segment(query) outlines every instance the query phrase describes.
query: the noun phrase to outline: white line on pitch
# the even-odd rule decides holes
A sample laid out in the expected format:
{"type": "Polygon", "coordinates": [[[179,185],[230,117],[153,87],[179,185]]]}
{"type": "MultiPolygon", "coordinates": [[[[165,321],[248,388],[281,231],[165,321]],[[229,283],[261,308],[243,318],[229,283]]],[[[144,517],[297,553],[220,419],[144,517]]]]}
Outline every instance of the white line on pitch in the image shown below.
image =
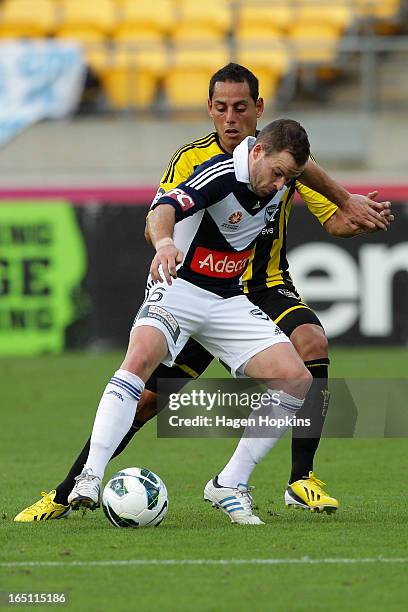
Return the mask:
{"type": "Polygon", "coordinates": [[[379,557],[357,558],[315,558],[303,557],[297,559],[289,558],[231,559],[143,559],[87,561],[30,561],[0,562],[0,567],[6,568],[21,567],[67,567],[132,566],[155,565],[159,566],[174,565],[274,565],[299,564],[311,565],[328,564],[373,564],[377,563],[392,564],[401,564],[408,563],[408,558],[391,558],[379,557]]]}

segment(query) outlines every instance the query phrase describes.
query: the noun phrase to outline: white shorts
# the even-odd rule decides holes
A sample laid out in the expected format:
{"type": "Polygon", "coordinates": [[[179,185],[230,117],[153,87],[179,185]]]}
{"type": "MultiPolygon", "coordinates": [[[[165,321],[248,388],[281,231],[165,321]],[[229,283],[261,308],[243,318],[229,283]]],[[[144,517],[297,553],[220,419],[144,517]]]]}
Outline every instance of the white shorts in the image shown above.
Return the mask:
{"type": "Polygon", "coordinates": [[[233,376],[242,376],[245,366],[249,359],[261,351],[275,344],[290,341],[268,315],[258,308],[244,295],[227,298],[223,298],[177,277],[170,286],[165,283],[157,284],[150,288],[147,296],[136,317],[133,328],[141,326],[151,326],[160,330],[165,335],[170,353],[162,363],[171,366],[190,337],[192,337],[205,347],[209,352],[229,366],[233,376]]]}

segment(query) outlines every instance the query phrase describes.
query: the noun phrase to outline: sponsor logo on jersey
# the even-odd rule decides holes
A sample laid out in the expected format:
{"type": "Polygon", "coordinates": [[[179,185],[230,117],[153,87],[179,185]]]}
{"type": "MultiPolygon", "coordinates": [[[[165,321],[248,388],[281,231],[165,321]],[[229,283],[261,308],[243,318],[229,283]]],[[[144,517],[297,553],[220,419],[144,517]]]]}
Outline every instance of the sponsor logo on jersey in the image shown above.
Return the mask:
{"type": "Polygon", "coordinates": [[[239,224],[243,217],[243,213],[240,211],[236,211],[230,215],[227,221],[223,222],[221,227],[231,231],[237,231],[239,228],[239,224]]]}
{"type": "Polygon", "coordinates": [[[156,319],[162,323],[166,327],[170,334],[174,342],[176,342],[180,334],[180,329],[177,321],[173,315],[162,307],[150,304],[143,307],[138,315],[137,319],[148,318],[152,318],[156,319]]]}
{"type": "Polygon", "coordinates": [[[277,292],[288,298],[292,298],[297,300],[301,299],[294,292],[288,289],[284,288],[278,288],[277,292]]]}
{"type": "Polygon", "coordinates": [[[180,205],[183,211],[186,211],[191,208],[195,206],[194,201],[190,195],[183,190],[179,188],[175,188],[166,193],[166,197],[169,197],[177,201],[180,205]]]}
{"type": "Polygon", "coordinates": [[[239,252],[226,252],[210,250],[203,247],[196,247],[190,266],[194,272],[215,278],[233,278],[242,275],[246,268],[253,251],[252,249],[239,252]]]}
{"type": "Polygon", "coordinates": [[[241,211],[236,211],[230,215],[227,222],[234,225],[238,223],[242,220],[243,214],[241,211]]]}
{"type": "Polygon", "coordinates": [[[255,308],[250,310],[250,314],[255,317],[263,320],[268,321],[270,320],[270,317],[260,309],[259,308],[255,308]]]}

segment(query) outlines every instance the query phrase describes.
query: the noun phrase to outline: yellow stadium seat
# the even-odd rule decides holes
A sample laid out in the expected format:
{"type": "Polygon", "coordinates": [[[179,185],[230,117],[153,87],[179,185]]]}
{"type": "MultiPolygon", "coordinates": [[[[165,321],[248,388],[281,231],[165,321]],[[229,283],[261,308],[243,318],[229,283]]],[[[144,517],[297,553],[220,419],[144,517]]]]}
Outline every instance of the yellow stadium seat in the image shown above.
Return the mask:
{"type": "Polygon", "coordinates": [[[57,18],[56,8],[53,0],[6,0],[3,5],[1,10],[0,27],[0,35],[10,37],[39,37],[51,34],[56,26],[57,18]]]}
{"type": "Polygon", "coordinates": [[[261,5],[263,4],[255,5],[244,3],[239,6],[238,15],[238,27],[253,26],[270,26],[275,29],[280,30],[285,30],[289,25],[291,21],[294,17],[294,13],[291,5],[285,4],[261,5]]]}
{"type": "Polygon", "coordinates": [[[80,28],[82,29],[76,29],[72,28],[67,30],[61,29],[56,33],[56,37],[60,39],[71,40],[80,43],[84,48],[86,52],[90,49],[96,44],[100,45],[106,41],[106,38],[104,34],[96,30],[88,29],[80,28]]]}
{"type": "Polygon", "coordinates": [[[335,3],[331,4],[330,2],[324,3],[320,1],[312,0],[305,2],[298,0],[295,5],[296,23],[316,25],[329,25],[341,31],[348,27],[351,23],[353,19],[353,13],[351,5],[344,3],[335,3]]]}
{"type": "Polygon", "coordinates": [[[129,26],[121,26],[116,30],[113,37],[117,42],[136,43],[141,43],[143,42],[151,44],[157,43],[158,44],[162,43],[163,39],[163,35],[159,30],[146,27],[129,26]]]}
{"type": "Polygon", "coordinates": [[[154,101],[160,77],[164,74],[166,67],[166,49],[155,44],[153,47],[146,46],[133,51],[119,47],[112,51],[102,50],[99,55],[95,53],[89,57],[90,64],[95,72],[101,79],[107,99],[112,107],[118,109],[123,109],[131,107],[141,110],[148,109],[154,101]]]}
{"type": "Polygon", "coordinates": [[[141,0],[122,0],[120,4],[120,23],[119,27],[130,28],[134,27],[139,28],[146,28],[152,30],[156,30],[163,34],[171,30],[174,23],[174,8],[171,0],[156,0],[152,3],[141,0]]]}
{"type": "Polygon", "coordinates": [[[112,51],[104,43],[97,45],[87,54],[87,62],[94,72],[99,75],[108,68],[111,62],[110,58],[112,55],[112,51]]]}
{"type": "Polygon", "coordinates": [[[237,41],[267,41],[273,39],[280,39],[282,36],[282,30],[271,24],[249,24],[241,23],[237,28],[235,34],[237,41]]]}
{"type": "Polygon", "coordinates": [[[208,97],[208,86],[210,77],[220,68],[230,61],[229,49],[223,45],[202,49],[194,48],[187,45],[176,48],[171,59],[171,64],[164,78],[166,98],[171,109],[195,109],[204,108],[205,101],[208,97]]]}
{"type": "Polygon", "coordinates": [[[337,47],[340,39],[337,27],[326,25],[297,23],[289,29],[289,42],[293,48],[294,58],[301,63],[333,63],[336,57],[337,47]]]}
{"type": "Polygon", "coordinates": [[[260,82],[260,91],[268,98],[273,98],[279,84],[282,75],[287,71],[289,63],[288,52],[283,44],[282,30],[278,29],[271,21],[264,24],[245,23],[241,22],[236,31],[236,40],[237,44],[236,55],[237,62],[245,66],[254,71],[260,82]]]}
{"type": "Polygon", "coordinates": [[[180,24],[191,25],[196,25],[204,27],[210,27],[218,30],[220,34],[226,34],[232,27],[232,22],[231,11],[229,3],[224,0],[207,0],[203,1],[197,0],[179,0],[176,5],[180,24]]]}
{"type": "Polygon", "coordinates": [[[172,33],[173,41],[177,43],[189,43],[198,45],[202,47],[204,45],[212,45],[217,43],[221,44],[225,39],[224,33],[220,33],[219,29],[208,26],[203,26],[182,24],[175,28],[172,33]]]}
{"type": "Polygon", "coordinates": [[[275,95],[281,79],[288,71],[291,65],[290,56],[285,44],[281,41],[277,41],[267,44],[262,48],[250,45],[252,43],[242,43],[237,46],[236,55],[237,62],[253,71],[259,80],[260,86],[260,95],[264,97],[268,100],[272,99],[275,95]]]}
{"type": "Polygon", "coordinates": [[[117,7],[114,0],[62,0],[61,4],[62,14],[62,18],[61,29],[66,32],[70,29],[75,30],[95,30],[110,36],[116,25],[118,16],[117,7]]]}

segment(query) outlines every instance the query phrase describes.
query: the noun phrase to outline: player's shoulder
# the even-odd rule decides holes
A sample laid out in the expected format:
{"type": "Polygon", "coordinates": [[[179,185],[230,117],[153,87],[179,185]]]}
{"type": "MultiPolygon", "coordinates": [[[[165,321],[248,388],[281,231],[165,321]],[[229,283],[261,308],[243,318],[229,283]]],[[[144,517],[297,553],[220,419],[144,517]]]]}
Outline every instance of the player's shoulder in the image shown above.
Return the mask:
{"type": "Polygon", "coordinates": [[[182,147],[180,147],[181,149],[185,147],[196,148],[203,148],[208,147],[215,143],[218,145],[218,141],[217,134],[214,130],[213,132],[211,132],[205,136],[190,142],[186,144],[182,147]]]}
{"type": "Polygon", "coordinates": [[[212,192],[214,189],[218,193],[226,194],[235,188],[236,179],[233,155],[224,153],[215,156],[199,165],[191,176],[186,180],[184,184],[189,187],[199,190],[203,188],[212,192]]]}
{"type": "Polygon", "coordinates": [[[232,155],[228,153],[220,153],[204,161],[195,169],[195,173],[204,171],[210,168],[226,167],[228,166],[233,168],[234,164],[232,155]]]}
{"type": "Polygon", "coordinates": [[[207,149],[215,146],[220,152],[221,150],[219,146],[216,132],[211,132],[205,136],[187,143],[178,148],[172,158],[174,158],[189,154],[189,152],[194,151],[201,149],[207,149]]]}
{"type": "Polygon", "coordinates": [[[162,180],[164,183],[172,181],[176,172],[176,168],[187,166],[193,168],[199,165],[199,164],[215,155],[222,153],[222,150],[219,145],[216,132],[211,132],[205,136],[187,143],[178,148],[171,158],[162,180]]]}

